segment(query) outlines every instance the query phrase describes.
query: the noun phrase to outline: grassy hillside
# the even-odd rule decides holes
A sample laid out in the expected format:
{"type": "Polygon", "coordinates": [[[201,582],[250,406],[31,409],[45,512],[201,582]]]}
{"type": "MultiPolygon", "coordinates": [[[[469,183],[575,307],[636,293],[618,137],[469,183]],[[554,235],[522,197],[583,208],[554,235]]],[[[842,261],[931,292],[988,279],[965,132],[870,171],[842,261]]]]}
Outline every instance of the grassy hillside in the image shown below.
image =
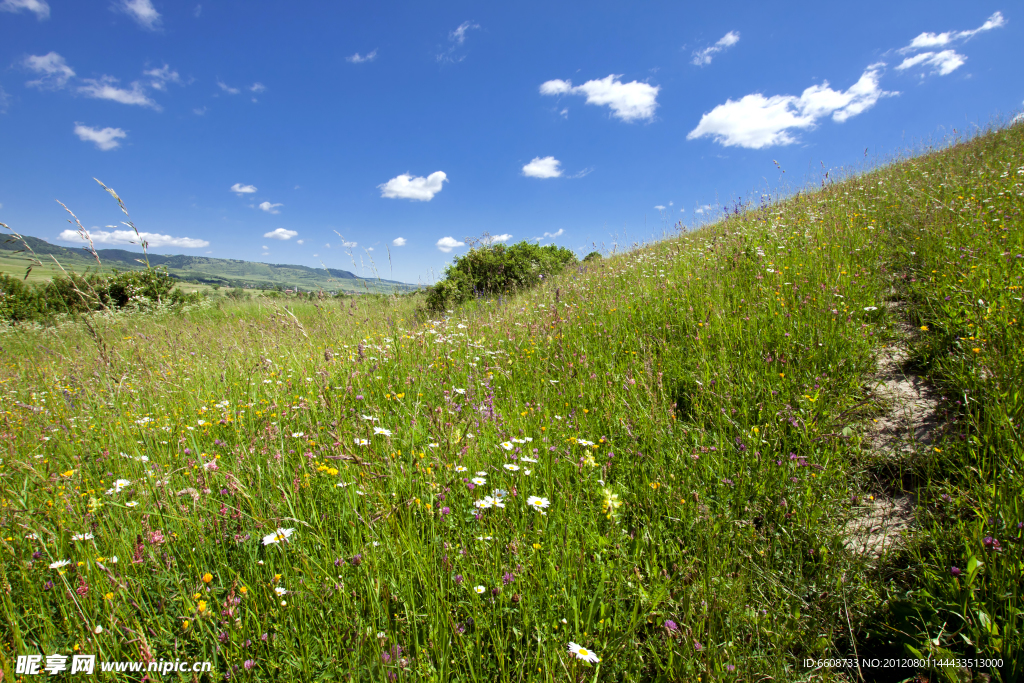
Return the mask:
{"type": "Polygon", "coordinates": [[[101,653],[104,659],[210,659],[218,675],[245,680],[626,681],[1019,680],[1024,676],[1022,446],[1021,282],[1024,266],[1024,126],[1019,125],[723,220],[702,230],[577,268],[517,297],[469,303],[445,318],[426,320],[412,299],[380,298],[281,308],[272,300],[196,310],[180,317],[119,316],[53,330],[12,330],[2,335],[5,449],[0,472],[4,624],[0,657],[9,669],[11,652],[101,653]]]}
{"type": "MultiPolygon", "coordinates": [[[[299,265],[270,264],[228,259],[220,259],[196,256],[149,254],[150,266],[166,268],[169,273],[177,278],[202,284],[269,290],[279,286],[284,289],[297,287],[304,291],[316,290],[354,292],[402,292],[415,290],[416,286],[395,281],[373,278],[360,278],[351,272],[337,269],[317,269],[299,265]]],[[[69,249],[51,244],[38,238],[25,236],[25,240],[45,265],[29,278],[38,281],[45,281],[60,274],[60,268],[54,264],[51,255],[67,270],[81,272],[86,269],[107,273],[114,269],[124,270],[145,268],[144,255],[140,252],[117,249],[98,249],[99,263],[82,249],[69,249]]],[[[23,277],[29,262],[28,253],[15,253],[23,248],[23,244],[8,237],[0,236],[0,271],[23,277]]]]}

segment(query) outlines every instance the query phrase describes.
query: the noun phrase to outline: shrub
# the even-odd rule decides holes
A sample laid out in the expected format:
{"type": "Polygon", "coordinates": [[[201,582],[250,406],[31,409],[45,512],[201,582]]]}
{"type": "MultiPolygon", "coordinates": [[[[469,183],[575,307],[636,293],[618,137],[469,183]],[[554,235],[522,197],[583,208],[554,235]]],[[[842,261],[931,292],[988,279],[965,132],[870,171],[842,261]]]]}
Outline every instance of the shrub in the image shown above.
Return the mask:
{"type": "Polygon", "coordinates": [[[449,265],[445,271],[445,278],[427,291],[426,306],[434,312],[465,302],[474,296],[494,295],[530,288],[540,283],[543,278],[559,273],[564,267],[578,263],[577,258],[571,250],[553,245],[541,246],[524,241],[510,246],[499,244],[475,248],[449,265]]]}

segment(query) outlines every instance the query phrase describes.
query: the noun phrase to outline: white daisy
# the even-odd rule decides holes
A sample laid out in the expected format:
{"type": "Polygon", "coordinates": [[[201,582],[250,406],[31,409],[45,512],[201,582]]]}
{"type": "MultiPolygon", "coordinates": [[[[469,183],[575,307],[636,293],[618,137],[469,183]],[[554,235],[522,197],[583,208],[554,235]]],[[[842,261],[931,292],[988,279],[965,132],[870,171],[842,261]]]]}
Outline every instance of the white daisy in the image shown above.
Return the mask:
{"type": "Polygon", "coordinates": [[[299,431],[301,432],[295,432],[290,435],[294,438],[300,438],[304,436],[304,432],[299,431]]]}
{"type": "Polygon", "coordinates": [[[453,387],[454,390],[457,394],[464,395],[466,390],[462,388],[457,388],[453,387]]]}
{"type": "Polygon", "coordinates": [[[274,588],[275,593],[279,596],[284,596],[288,591],[284,588],[280,586],[278,586],[274,588]]]}
{"type": "Polygon", "coordinates": [[[126,503],[125,502],[126,507],[133,508],[139,505],[138,501],[133,500],[126,503]]]}
{"type": "Polygon", "coordinates": [[[474,588],[474,589],[477,594],[483,594],[486,590],[485,586],[479,585],[474,588]]]}
{"type": "Polygon", "coordinates": [[[51,569],[60,569],[72,563],[68,560],[61,560],[50,564],[49,567],[51,569]]]}
{"type": "Polygon", "coordinates": [[[458,472],[464,472],[468,471],[466,467],[459,465],[455,467],[455,471],[458,472]]]}
{"type": "Polygon", "coordinates": [[[487,473],[484,471],[477,471],[475,474],[482,477],[487,476],[487,473]]]}
{"type": "Polygon", "coordinates": [[[389,437],[392,435],[391,431],[381,427],[374,427],[374,435],[383,435],[389,437]]]}
{"type": "Polygon", "coordinates": [[[537,460],[529,457],[524,457],[520,459],[523,462],[530,463],[534,463],[538,462],[537,460]]]}
{"type": "Polygon", "coordinates": [[[521,468],[519,466],[514,464],[508,463],[507,463],[503,465],[504,469],[513,472],[517,471],[521,468]]]}
{"type": "Polygon", "coordinates": [[[486,484],[486,479],[482,477],[475,477],[470,481],[475,485],[482,485],[486,484]]]}
{"type": "Polygon", "coordinates": [[[541,510],[543,508],[547,508],[550,504],[549,499],[542,497],[534,496],[530,496],[527,500],[527,504],[537,510],[541,510]]]}
{"type": "Polygon", "coordinates": [[[263,545],[268,545],[278,543],[282,541],[288,541],[289,537],[293,534],[295,528],[278,528],[276,531],[263,537],[263,545]]]}
{"type": "Polygon", "coordinates": [[[354,441],[358,446],[367,446],[369,442],[365,439],[355,438],[354,441]]]}
{"type": "Polygon", "coordinates": [[[504,449],[508,451],[511,451],[514,447],[513,443],[507,441],[501,443],[500,446],[504,449]]]}
{"type": "Polygon", "coordinates": [[[599,657],[594,653],[571,641],[568,646],[568,651],[578,659],[586,661],[590,663],[597,663],[601,661],[599,657]]]}
{"type": "Polygon", "coordinates": [[[94,539],[94,535],[91,533],[80,533],[72,536],[72,541],[83,541],[90,540],[94,539]]]}
{"type": "Polygon", "coordinates": [[[482,499],[477,500],[474,502],[474,506],[479,509],[484,510],[493,507],[494,503],[494,498],[487,496],[482,499]]]}

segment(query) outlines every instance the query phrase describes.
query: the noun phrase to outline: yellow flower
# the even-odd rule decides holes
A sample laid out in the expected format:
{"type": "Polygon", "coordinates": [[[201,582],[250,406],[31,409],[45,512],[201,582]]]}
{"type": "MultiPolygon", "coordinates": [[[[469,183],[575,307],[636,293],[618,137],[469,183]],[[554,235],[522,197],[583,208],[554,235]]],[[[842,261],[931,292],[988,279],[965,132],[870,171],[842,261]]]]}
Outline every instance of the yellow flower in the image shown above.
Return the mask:
{"type": "Polygon", "coordinates": [[[204,600],[200,600],[198,603],[197,609],[199,613],[203,613],[206,611],[207,607],[207,602],[204,600]]]}
{"type": "Polygon", "coordinates": [[[975,347],[975,348],[972,349],[974,353],[980,353],[980,348],[975,347]]]}
{"type": "Polygon", "coordinates": [[[247,594],[247,587],[243,586],[241,586],[239,590],[243,595],[247,594]]]}
{"type": "Polygon", "coordinates": [[[109,601],[114,599],[114,595],[112,592],[109,592],[104,595],[104,599],[109,601]]]}
{"type": "Polygon", "coordinates": [[[202,577],[202,581],[207,584],[211,582],[213,578],[213,576],[211,573],[207,572],[202,577]]]}
{"type": "Polygon", "coordinates": [[[921,331],[928,331],[928,329],[927,325],[922,325],[920,328],[921,331]]]}
{"type": "Polygon", "coordinates": [[[186,631],[189,629],[190,623],[187,619],[182,622],[182,630],[186,631]]]}

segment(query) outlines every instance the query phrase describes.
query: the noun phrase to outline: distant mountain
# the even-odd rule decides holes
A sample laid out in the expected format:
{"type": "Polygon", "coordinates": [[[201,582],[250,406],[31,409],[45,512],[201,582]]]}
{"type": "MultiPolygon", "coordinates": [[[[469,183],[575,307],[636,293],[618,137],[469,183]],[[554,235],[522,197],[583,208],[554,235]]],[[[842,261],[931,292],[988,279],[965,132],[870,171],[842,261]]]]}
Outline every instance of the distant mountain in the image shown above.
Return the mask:
{"type": "MultiPolygon", "coordinates": [[[[397,281],[372,278],[362,278],[349,271],[330,268],[326,269],[290,264],[272,264],[231,259],[221,259],[198,256],[149,254],[148,260],[151,266],[164,268],[178,279],[228,287],[254,288],[258,289],[295,288],[306,290],[344,291],[348,292],[365,291],[411,291],[419,287],[397,281]]],[[[66,267],[78,269],[97,265],[91,254],[83,249],[71,249],[51,244],[37,237],[25,236],[24,240],[38,257],[54,255],[66,267]]],[[[145,267],[145,254],[121,249],[101,249],[97,251],[101,268],[140,269],[145,267]]],[[[0,253],[24,250],[24,244],[7,236],[0,236],[0,253]]]]}

